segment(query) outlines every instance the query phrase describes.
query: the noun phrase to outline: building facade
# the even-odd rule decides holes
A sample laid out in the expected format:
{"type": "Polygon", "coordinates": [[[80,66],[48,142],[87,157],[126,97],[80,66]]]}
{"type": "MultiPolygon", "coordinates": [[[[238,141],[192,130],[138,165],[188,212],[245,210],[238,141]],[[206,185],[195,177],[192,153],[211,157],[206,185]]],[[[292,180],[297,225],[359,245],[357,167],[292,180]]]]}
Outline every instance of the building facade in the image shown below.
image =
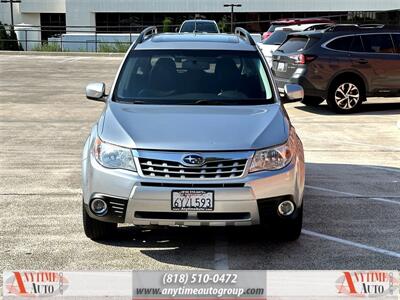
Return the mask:
{"type": "MultiPolygon", "coordinates": [[[[49,36],[62,32],[86,31],[109,32],[136,32],[149,25],[163,25],[172,28],[188,18],[196,17],[214,19],[220,22],[230,22],[229,15],[229,8],[224,7],[226,0],[21,0],[21,3],[14,3],[14,16],[15,24],[28,24],[42,27],[42,39],[46,40],[49,36]]],[[[270,21],[276,19],[284,17],[305,17],[328,16],[338,21],[347,23],[358,22],[400,24],[400,0],[305,0],[239,0],[232,2],[242,4],[242,7],[235,9],[235,23],[254,31],[264,31],[268,26],[270,21]]],[[[10,3],[0,3],[0,22],[10,24],[10,3]]]]}

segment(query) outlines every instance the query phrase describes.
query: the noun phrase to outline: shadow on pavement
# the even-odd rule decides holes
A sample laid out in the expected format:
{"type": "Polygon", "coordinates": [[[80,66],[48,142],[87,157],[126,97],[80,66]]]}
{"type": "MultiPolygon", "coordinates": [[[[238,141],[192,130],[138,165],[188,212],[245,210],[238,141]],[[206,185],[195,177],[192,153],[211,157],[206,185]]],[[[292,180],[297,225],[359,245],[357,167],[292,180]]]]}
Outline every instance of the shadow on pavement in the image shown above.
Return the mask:
{"type": "MultiPolygon", "coordinates": [[[[400,103],[370,103],[367,101],[361,105],[360,111],[353,114],[375,115],[396,114],[400,114],[400,103]]],[[[322,104],[318,106],[314,107],[310,106],[306,106],[302,104],[299,104],[294,107],[297,109],[308,112],[321,115],[336,115],[340,116],[342,114],[337,114],[329,110],[328,106],[326,104],[322,104]]]]}
{"type": "MultiPolygon", "coordinates": [[[[400,260],[392,257],[346,245],[302,234],[298,241],[290,242],[283,242],[275,240],[259,227],[193,227],[189,228],[175,227],[156,227],[150,228],[130,226],[121,228],[118,240],[104,241],[100,244],[116,247],[139,248],[142,253],[155,260],[169,265],[211,269],[215,267],[213,260],[216,253],[225,253],[229,267],[233,269],[368,269],[397,268],[400,260]]],[[[371,200],[370,197],[383,197],[400,202],[400,169],[375,166],[365,166],[361,165],[308,163],[304,206],[305,211],[303,228],[309,230],[375,247],[379,247],[400,253],[400,245],[398,241],[400,226],[400,205],[371,200]],[[340,192],[338,193],[314,189],[309,187],[319,187],[340,192]]]]}

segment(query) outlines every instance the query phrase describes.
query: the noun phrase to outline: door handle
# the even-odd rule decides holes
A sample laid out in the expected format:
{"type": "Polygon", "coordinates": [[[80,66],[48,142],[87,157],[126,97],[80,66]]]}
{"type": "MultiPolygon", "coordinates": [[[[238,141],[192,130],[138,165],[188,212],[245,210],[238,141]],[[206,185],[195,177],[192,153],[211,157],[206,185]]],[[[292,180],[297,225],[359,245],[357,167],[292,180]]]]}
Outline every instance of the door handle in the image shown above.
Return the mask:
{"type": "Polygon", "coordinates": [[[360,64],[367,64],[368,62],[368,60],[366,59],[359,59],[358,62],[360,64]]]}

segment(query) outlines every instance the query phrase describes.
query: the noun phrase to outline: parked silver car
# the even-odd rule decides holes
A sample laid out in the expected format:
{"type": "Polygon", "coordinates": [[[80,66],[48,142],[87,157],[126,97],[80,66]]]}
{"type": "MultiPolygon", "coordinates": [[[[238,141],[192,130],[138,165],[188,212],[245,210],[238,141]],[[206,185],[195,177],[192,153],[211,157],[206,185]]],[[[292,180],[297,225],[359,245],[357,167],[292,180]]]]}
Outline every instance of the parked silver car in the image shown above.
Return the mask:
{"type": "MultiPolygon", "coordinates": [[[[86,235],[93,240],[115,237],[118,222],[139,225],[171,225],[194,226],[264,225],[282,239],[295,240],[301,233],[304,183],[304,160],[302,144],[295,131],[282,104],[269,68],[249,33],[239,27],[233,35],[213,34],[157,34],[156,28],[147,28],[127,53],[108,96],[103,83],[89,84],[86,90],[87,98],[105,102],[106,106],[98,121],[93,127],[84,147],[82,160],[83,190],[83,222],[86,235]]],[[[285,88],[287,100],[300,100],[303,96],[302,87],[288,84],[285,88]]]]}

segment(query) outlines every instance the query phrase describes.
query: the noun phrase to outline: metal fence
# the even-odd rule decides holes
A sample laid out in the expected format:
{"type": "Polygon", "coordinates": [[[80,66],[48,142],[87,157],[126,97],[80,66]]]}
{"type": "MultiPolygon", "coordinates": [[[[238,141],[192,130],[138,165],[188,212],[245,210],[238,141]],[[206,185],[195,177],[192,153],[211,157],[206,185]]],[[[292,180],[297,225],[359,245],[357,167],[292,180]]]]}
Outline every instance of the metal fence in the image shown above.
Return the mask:
{"type": "MultiPolygon", "coordinates": [[[[143,26],[115,26],[115,32],[111,26],[104,28],[97,26],[44,26],[16,25],[13,27],[9,25],[3,25],[5,30],[9,32],[14,31],[16,35],[21,50],[28,51],[57,51],[62,52],[66,51],[95,52],[125,52],[130,45],[135,41],[139,34],[145,27],[143,26]],[[47,39],[42,39],[42,33],[46,33],[47,39]]],[[[11,39],[9,34],[9,38],[0,38],[0,42],[7,43],[15,42],[15,39],[11,39]]],[[[164,25],[157,25],[157,28],[162,31],[164,25]]]]}
{"type": "MultiPolygon", "coordinates": [[[[15,31],[20,49],[26,51],[46,51],[69,52],[125,52],[136,39],[141,31],[148,26],[142,25],[97,26],[47,26],[25,25],[16,25],[13,27],[9,25],[3,25],[8,32],[15,31]],[[42,39],[42,35],[48,37],[48,39],[42,39]]],[[[179,28],[180,24],[157,24],[156,26],[160,32],[173,32],[179,28]]],[[[15,39],[5,38],[0,35],[0,51],[2,43],[15,43],[15,39]]],[[[234,22],[233,25],[246,27],[252,21],[234,22]]],[[[257,20],[258,23],[268,24],[272,20],[257,20]]],[[[348,13],[341,15],[331,15],[326,17],[336,18],[344,15],[348,17],[348,13]]],[[[257,41],[261,38],[261,32],[253,35],[257,41]]],[[[231,25],[229,23],[224,25],[231,25]]]]}

